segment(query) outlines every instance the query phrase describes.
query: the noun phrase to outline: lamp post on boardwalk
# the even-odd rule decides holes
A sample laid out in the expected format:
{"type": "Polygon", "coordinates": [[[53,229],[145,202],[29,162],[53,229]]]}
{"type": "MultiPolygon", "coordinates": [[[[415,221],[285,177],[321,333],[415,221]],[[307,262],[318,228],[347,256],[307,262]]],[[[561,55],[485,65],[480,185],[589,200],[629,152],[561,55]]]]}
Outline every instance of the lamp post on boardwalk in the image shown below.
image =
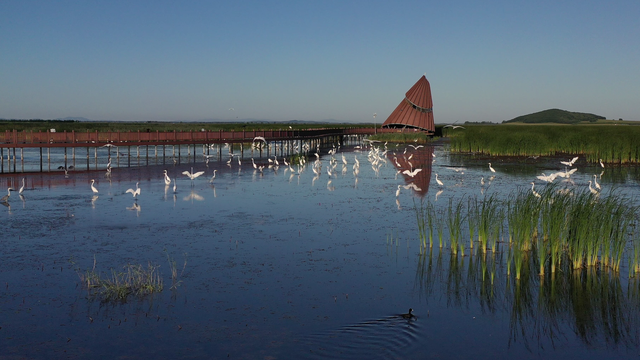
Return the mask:
{"type": "Polygon", "coordinates": [[[377,134],[377,131],[375,119],[377,115],[377,113],[375,113],[373,114],[374,124],[374,133],[377,134]]]}

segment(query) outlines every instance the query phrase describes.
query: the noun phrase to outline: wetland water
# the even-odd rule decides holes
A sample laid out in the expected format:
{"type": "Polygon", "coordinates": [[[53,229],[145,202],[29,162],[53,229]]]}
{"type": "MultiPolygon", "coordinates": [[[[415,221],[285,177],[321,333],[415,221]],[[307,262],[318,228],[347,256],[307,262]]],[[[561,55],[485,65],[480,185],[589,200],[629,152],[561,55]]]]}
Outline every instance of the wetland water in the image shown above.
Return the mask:
{"type": "MultiPolygon", "coordinates": [[[[624,259],[620,273],[585,271],[564,277],[547,287],[534,272],[516,282],[506,271],[506,246],[492,254],[452,257],[448,249],[421,251],[414,207],[424,201],[444,210],[450,199],[491,194],[506,198],[516,190],[527,188],[540,172],[564,170],[556,158],[522,159],[482,159],[448,154],[442,147],[393,148],[374,166],[367,158],[368,151],[351,148],[338,149],[334,174],[329,178],[330,155],[321,152],[322,173],[317,177],[312,170],[313,154],[301,173],[295,165],[293,175],[282,163],[276,172],[264,157],[255,161],[266,167],[263,173],[254,170],[248,153],[240,167],[235,160],[227,167],[226,160],[192,164],[114,168],[109,182],[103,171],[33,174],[0,177],[0,189],[19,186],[14,179],[28,178],[23,197],[12,191],[10,206],[0,206],[4,230],[0,244],[0,349],[8,358],[137,358],[348,359],[501,358],[589,359],[637,357],[640,339],[640,294],[638,281],[629,278],[624,259]],[[157,264],[165,286],[162,292],[142,297],[130,296],[126,302],[106,301],[90,295],[78,276],[95,265],[97,271],[107,274],[128,264],[157,264]],[[180,283],[172,290],[169,258],[176,261],[180,283]],[[414,178],[397,173],[396,159],[401,168],[423,168],[414,178]],[[177,181],[177,193],[163,184],[164,169],[177,181]],[[192,182],[181,172],[192,168],[206,173],[192,182]],[[136,202],[126,190],[138,183],[142,191],[136,202]],[[97,199],[90,189],[90,179],[96,179],[97,199]],[[354,175],[354,156],[361,162],[358,175],[354,175]],[[401,317],[412,307],[415,318],[401,317]],[[396,198],[397,185],[416,185],[402,189],[396,198]],[[497,173],[490,173],[487,162],[491,161],[497,173]],[[217,174],[213,184],[208,183],[216,168],[217,174]],[[343,173],[342,153],[348,162],[343,173]],[[435,173],[445,185],[436,185],[435,173]]],[[[616,186],[618,192],[635,200],[640,192],[636,168],[607,168],[599,180],[605,190],[616,186]]],[[[582,188],[603,169],[577,161],[573,187],[582,188]]]]}

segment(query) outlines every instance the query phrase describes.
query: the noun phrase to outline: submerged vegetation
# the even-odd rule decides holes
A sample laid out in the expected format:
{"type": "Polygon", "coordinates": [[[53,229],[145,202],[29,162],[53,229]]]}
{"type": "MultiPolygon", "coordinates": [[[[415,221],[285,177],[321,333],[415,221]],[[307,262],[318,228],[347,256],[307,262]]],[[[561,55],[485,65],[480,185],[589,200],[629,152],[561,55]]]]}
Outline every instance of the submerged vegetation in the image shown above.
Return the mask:
{"type": "Polygon", "coordinates": [[[507,256],[507,274],[513,269],[516,279],[520,279],[526,262],[533,259],[537,265],[537,274],[555,273],[559,270],[567,272],[584,268],[595,268],[619,273],[624,254],[629,258],[629,277],[640,276],[640,237],[636,229],[638,222],[638,208],[632,205],[630,200],[614,193],[597,197],[587,191],[573,192],[549,184],[538,196],[527,190],[521,190],[510,196],[508,201],[500,201],[495,195],[469,199],[456,201],[451,200],[446,211],[446,218],[429,202],[415,207],[418,224],[418,232],[422,249],[433,248],[434,222],[439,225],[435,229],[442,245],[443,236],[449,242],[444,245],[449,248],[452,255],[465,254],[465,243],[462,239],[466,223],[469,241],[468,248],[472,252],[475,246],[481,253],[498,252],[500,244],[505,244],[507,256]]]}
{"type": "Polygon", "coordinates": [[[589,163],[598,163],[601,158],[604,163],[624,164],[640,162],[640,126],[621,125],[617,126],[609,125],[503,125],[465,125],[466,129],[446,130],[444,135],[451,138],[450,149],[455,152],[483,154],[493,156],[551,156],[560,154],[583,155],[589,163]]]}

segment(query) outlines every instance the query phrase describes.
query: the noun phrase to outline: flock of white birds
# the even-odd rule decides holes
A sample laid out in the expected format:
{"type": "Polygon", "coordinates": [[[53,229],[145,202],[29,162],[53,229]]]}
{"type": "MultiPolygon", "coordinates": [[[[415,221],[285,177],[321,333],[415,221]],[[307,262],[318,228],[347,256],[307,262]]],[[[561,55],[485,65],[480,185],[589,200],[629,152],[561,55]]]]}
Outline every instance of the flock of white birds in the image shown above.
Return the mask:
{"type": "MultiPolygon", "coordinates": [[[[293,149],[284,149],[297,154],[289,159],[295,159],[296,163],[290,163],[285,157],[281,158],[285,174],[290,171],[290,179],[310,168],[314,174],[312,185],[325,173],[328,179],[327,189],[334,190],[332,180],[340,174],[345,176],[350,170],[355,178],[355,186],[357,187],[360,170],[360,162],[357,155],[366,153],[366,159],[369,163],[376,177],[380,176],[380,168],[388,163],[387,158],[389,150],[386,143],[365,139],[361,146],[356,146],[353,163],[350,167],[346,156],[341,152],[339,161],[337,155],[340,145],[335,145],[326,153],[329,157],[328,164],[322,164],[319,145],[314,155],[316,161],[308,162],[306,156],[301,156],[302,153],[309,154],[311,145],[307,142],[302,144],[301,150],[296,144],[293,149]]],[[[410,144],[404,148],[404,152],[392,152],[389,157],[393,159],[396,169],[396,180],[400,173],[409,178],[415,178],[423,169],[413,167],[412,160],[414,153],[409,149],[418,150],[424,146],[410,144]],[[405,165],[401,165],[397,157],[403,157],[405,165]]],[[[572,183],[571,177],[577,170],[574,166],[579,157],[575,157],[568,161],[559,162],[565,166],[565,170],[552,173],[548,175],[543,173],[536,178],[549,184],[560,178],[572,183]]],[[[268,163],[256,163],[252,156],[251,163],[255,174],[263,175],[266,169],[277,171],[282,166],[276,155],[266,158],[268,163]]],[[[225,144],[229,158],[225,165],[232,168],[235,157],[239,170],[242,166],[242,156],[232,153],[232,148],[229,144],[225,144]]],[[[256,137],[253,142],[251,150],[262,150],[266,147],[272,148],[263,137],[256,137]]],[[[398,185],[395,194],[396,198],[400,196],[401,189],[419,191],[423,189],[411,182],[404,185],[398,185]]],[[[182,174],[191,180],[192,185],[195,180],[206,173],[203,171],[194,171],[192,166],[190,171],[183,171],[182,174]]],[[[597,180],[598,176],[593,174],[593,181],[589,180],[589,190],[594,194],[598,194],[602,187],[597,180]]],[[[176,180],[169,178],[168,171],[164,169],[165,192],[173,183],[173,193],[177,192],[176,180]]],[[[126,189],[125,193],[130,193],[136,202],[141,192],[138,181],[135,188],[126,189]]],[[[14,188],[8,188],[6,195],[0,199],[0,203],[9,207],[9,199],[14,188]]],[[[445,185],[435,172],[435,181],[440,188],[436,196],[436,201],[445,185]]],[[[95,179],[91,179],[90,187],[94,197],[93,203],[100,191],[95,187],[95,179]]],[[[110,178],[112,171],[110,157],[106,169],[105,177],[110,178]]],[[[208,168],[209,160],[216,155],[206,155],[203,150],[204,165],[208,168]]],[[[488,163],[489,170],[493,175],[487,180],[492,181],[495,177],[496,170],[488,163]]],[[[535,183],[531,182],[531,191],[535,196],[540,197],[539,193],[535,191],[535,183]]],[[[208,182],[213,183],[216,177],[217,170],[213,170],[213,175],[208,182]]],[[[479,181],[483,190],[486,183],[483,175],[479,181]]],[[[18,193],[23,193],[25,182],[24,177],[18,193]]],[[[600,159],[600,165],[604,170],[604,165],[600,159]]],[[[399,209],[401,204],[396,199],[399,209]]],[[[462,169],[452,168],[458,172],[462,169]]],[[[431,154],[435,158],[435,153],[431,154]]]]}

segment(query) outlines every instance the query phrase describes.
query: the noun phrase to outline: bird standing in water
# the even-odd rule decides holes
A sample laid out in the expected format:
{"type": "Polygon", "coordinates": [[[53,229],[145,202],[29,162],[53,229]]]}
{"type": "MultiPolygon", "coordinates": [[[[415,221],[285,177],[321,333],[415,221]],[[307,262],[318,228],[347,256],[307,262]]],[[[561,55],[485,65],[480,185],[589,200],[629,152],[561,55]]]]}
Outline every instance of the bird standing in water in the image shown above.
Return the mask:
{"type": "Polygon", "coordinates": [[[8,188],[8,194],[1,198],[0,199],[0,203],[8,203],[8,202],[10,195],[10,191],[14,191],[14,189],[12,188],[8,188]]]}

